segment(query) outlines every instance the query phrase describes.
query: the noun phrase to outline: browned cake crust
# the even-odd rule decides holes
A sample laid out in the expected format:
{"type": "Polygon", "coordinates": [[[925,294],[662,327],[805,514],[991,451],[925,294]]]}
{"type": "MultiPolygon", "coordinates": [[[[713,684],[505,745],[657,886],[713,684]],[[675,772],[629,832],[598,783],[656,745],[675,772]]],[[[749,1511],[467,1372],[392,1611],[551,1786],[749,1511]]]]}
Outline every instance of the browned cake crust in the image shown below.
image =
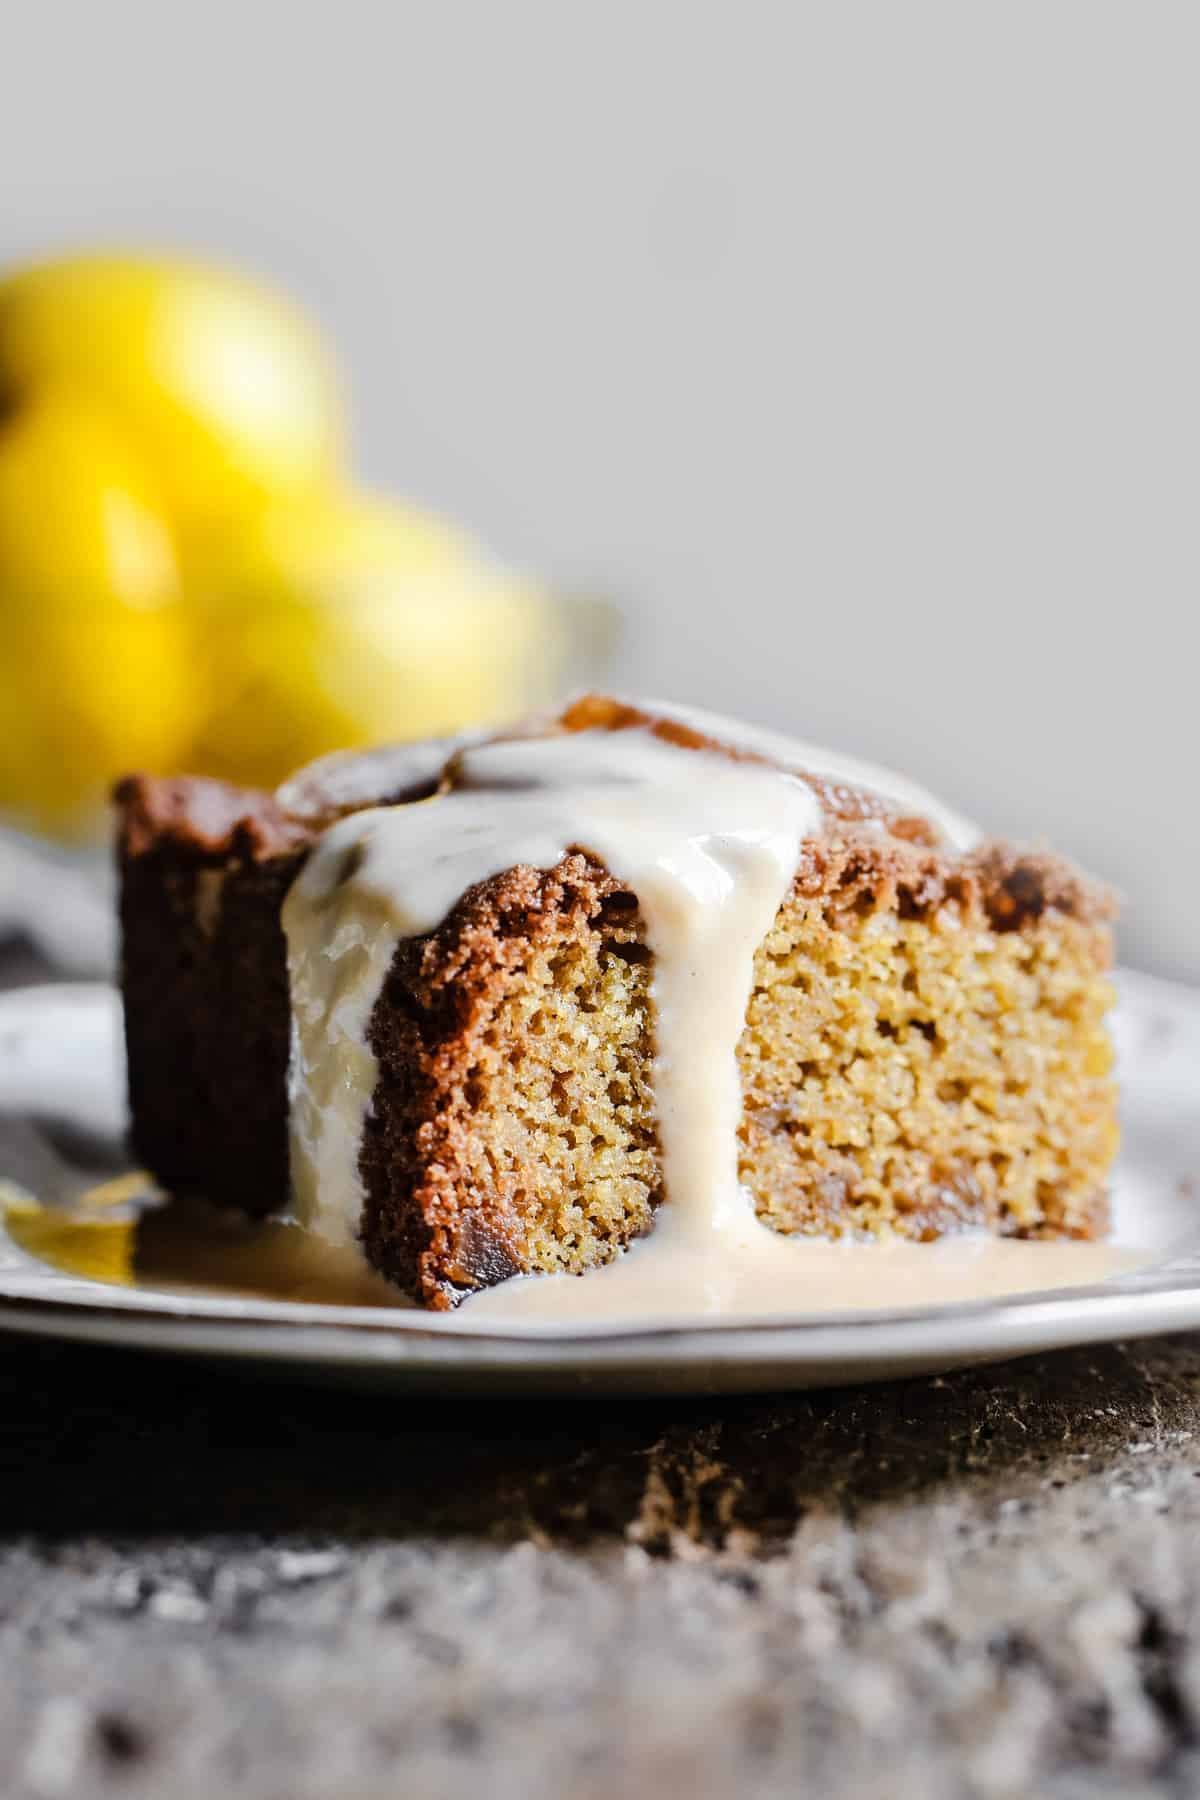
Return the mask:
{"type": "MultiPolygon", "coordinates": [[[[939,851],[926,821],[896,818],[877,797],[821,783],[828,836],[806,844],[792,892],[756,965],[756,988],[740,1053],[743,1077],[742,1177],[764,1219],[783,1231],[889,1231],[924,1238],[967,1223],[1019,1235],[1095,1235],[1105,1224],[1104,1174],[1116,1143],[1104,1017],[1112,900],[1058,857],[988,844],[966,857],[939,851]]],[[[434,933],[401,944],[368,1029],[381,1072],[361,1147],[364,1246],[372,1263],[427,1306],[441,1308],[518,1271],[593,1267],[650,1226],[663,1193],[651,1083],[654,1043],[650,961],[637,900],[589,856],[574,852],[548,872],[516,867],[468,892],[434,933]]],[[[290,1025],[282,901],[320,827],[345,807],[346,770],[333,785],[292,787],[292,806],[215,782],[130,779],[118,791],[123,969],[134,1150],[160,1182],[262,1215],[288,1200],[286,1080],[290,1025]]],[[[687,727],[591,699],[565,716],[567,728],[648,723],[682,745],[706,743],[687,727]]],[[[353,807],[413,793],[412,768],[381,758],[376,768],[350,770],[353,807]]]]}

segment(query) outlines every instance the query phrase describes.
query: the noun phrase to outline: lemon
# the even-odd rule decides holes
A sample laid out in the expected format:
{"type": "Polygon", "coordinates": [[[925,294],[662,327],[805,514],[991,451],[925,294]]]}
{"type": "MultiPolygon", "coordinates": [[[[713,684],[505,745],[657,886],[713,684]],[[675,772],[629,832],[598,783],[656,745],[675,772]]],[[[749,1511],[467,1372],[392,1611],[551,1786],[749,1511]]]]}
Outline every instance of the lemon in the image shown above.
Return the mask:
{"type": "Polygon", "coordinates": [[[438,734],[504,716],[532,699],[548,697],[557,679],[562,651],[558,609],[546,593],[497,569],[471,542],[421,511],[373,496],[342,492],[267,510],[243,538],[233,565],[210,569],[204,590],[191,596],[202,624],[204,671],[212,708],[193,747],[192,762],[200,771],[270,786],[299,766],[332,749],[438,734]]]}
{"type": "Polygon", "coordinates": [[[32,397],[46,384],[69,387],[108,412],[152,467],[171,515],[184,529],[255,507],[276,493],[301,491],[330,479],[341,463],[344,427],[336,374],[323,344],[303,314],[269,290],[239,275],[193,262],[90,254],[33,266],[0,281],[0,402],[32,397]]]}
{"type": "Polygon", "coordinates": [[[174,767],[193,720],[178,558],[158,496],[145,469],[104,416],[74,396],[51,391],[0,421],[0,808],[46,830],[66,835],[85,833],[98,826],[110,781],[129,767],[174,767]]]}

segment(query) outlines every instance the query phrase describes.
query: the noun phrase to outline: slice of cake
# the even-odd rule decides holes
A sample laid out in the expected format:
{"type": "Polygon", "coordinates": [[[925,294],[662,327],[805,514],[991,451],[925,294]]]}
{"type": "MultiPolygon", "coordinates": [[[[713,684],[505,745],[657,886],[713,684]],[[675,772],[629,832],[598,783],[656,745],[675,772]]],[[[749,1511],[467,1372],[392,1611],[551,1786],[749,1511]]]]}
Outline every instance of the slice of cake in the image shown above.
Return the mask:
{"type": "Polygon", "coordinates": [[[1106,1226],[1105,1177],[1117,1144],[1109,1039],[1110,899],[1058,858],[987,843],[909,784],[800,744],[698,716],[592,698],[508,738],[329,759],[268,797],[205,782],[128,780],[119,791],[124,973],[134,1149],[161,1183],[260,1214],[285,1209],[331,1241],[360,1242],[369,1260],[414,1298],[440,1310],[517,1272],[583,1272],[616,1258],[635,1238],[729,1246],[753,1217],[780,1234],[931,1237],[966,1228],[1022,1237],[1096,1237],[1106,1226]]]}

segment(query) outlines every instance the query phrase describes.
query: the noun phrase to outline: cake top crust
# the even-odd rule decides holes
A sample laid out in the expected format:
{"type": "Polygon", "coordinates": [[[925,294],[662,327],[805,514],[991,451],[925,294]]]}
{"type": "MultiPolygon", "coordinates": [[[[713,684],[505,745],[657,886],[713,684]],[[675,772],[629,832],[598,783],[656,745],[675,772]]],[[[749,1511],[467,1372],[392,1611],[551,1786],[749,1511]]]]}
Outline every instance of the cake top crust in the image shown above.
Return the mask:
{"type": "Polygon", "coordinates": [[[581,732],[643,730],[678,749],[717,752],[733,760],[767,764],[801,777],[815,791],[826,826],[875,822],[906,841],[966,849],[980,840],[980,832],[930,793],[897,773],[816,745],[719,716],[657,700],[630,700],[589,692],[571,699],[561,711],[534,715],[493,733],[478,732],[362,751],[335,752],[297,772],[275,792],[275,802],[288,815],[317,830],[362,807],[408,803],[434,794],[440,786],[454,786],[461,755],[488,742],[561,737],[581,732]]]}
{"type": "Polygon", "coordinates": [[[132,774],[117,785],[113,795],[119,818],[121,851],[131,857],[166,850],[199,863],[218,863],[233,859],[258,862],[296,855],[312,843],[314,834],[303,822],[288,815],[268,792],[240,788],[216,779],[186,776],[163,778],[132,774]]]}
{"type": "Polygon", "coordinates": [[[1107,921],[1116,911],[1112,894],[1048,850],[1018,851],[983,841],[973,826],[902,776],[784,736],[667,702],[627,700],[590,692],[572,699],[560,712],[538,715],[494,734],[478,732],[360,751],[336,752],[298,770],[274,794],[200,777],[128,777],[115,790],[123,855],[137,856],[165,849],[196,864],[300,858],[338,820],[369,808],[405,805],[458,785],[471,765],[471,752],[488,743],[591,732],[644,732],[676,748],[773,766],[800,776],[819,804],[820,826],[801,858],[797,884],[826,886],[835,864],[844,883],[850,868],[866,872],[877,889],[894,888],[919,910],[967,887],[999,928],[1013,929],[1051,907],[1076,917],[1107,921]]]}

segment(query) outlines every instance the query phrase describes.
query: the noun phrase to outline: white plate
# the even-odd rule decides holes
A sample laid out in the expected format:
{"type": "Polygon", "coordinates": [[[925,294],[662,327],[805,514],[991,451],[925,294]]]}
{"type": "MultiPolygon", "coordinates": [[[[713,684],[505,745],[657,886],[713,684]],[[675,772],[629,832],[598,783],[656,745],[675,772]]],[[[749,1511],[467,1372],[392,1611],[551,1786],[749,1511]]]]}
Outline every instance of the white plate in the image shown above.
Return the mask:
{"type": "MultiPolygon", "coordinates": [[[[797,1388],[896,1377],[1099,1341],[1200,1327],[1200,992],[1124,972],[1116,1026],[1125,1138],[1114,1189],[1117,1239],[1154,1250],[1152,1265],[1095,1286],[946,1306],[748,1324],[621,1328],[566,1336],[402,1309],[360,1309],[119,1287],[65,1275],[28,1256],[0,1229],[0,1330],[225,1359],[316,1379],[434,1389],[565,1389],[700,1392],[797,1388]]],[[[0,996],[0,1109],[40,1146],[39,1178],[69,1189],[79,1176],[43,1142],[97,1144],[119,1119],[120,1077],[116,1002],[108,988],[77,986],[24,990],[0,996]]],[[[1,1172],[29,1182],[30,1145],[22,1138],[23,1165],[1,1172]]]]}

